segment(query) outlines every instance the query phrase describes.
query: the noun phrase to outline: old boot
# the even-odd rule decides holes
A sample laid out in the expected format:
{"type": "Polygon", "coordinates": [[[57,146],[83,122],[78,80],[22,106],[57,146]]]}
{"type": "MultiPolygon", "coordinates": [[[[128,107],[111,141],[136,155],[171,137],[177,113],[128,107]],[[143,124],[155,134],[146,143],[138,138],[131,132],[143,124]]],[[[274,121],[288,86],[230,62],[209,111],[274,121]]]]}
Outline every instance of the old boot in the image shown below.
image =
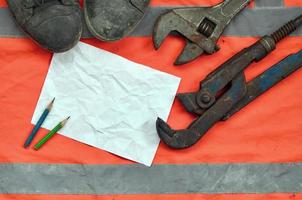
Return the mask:
{"type": "Polygon", "coordinates": [[[9,7],[12,12],[14,17],[23,30],[34,40],[43,47],[53,52],[63,52],[68,50],[72,48],[79,40],[82,32],[81,13],[80,9],[79,4],[76,0],[7,0],[9,7]]]}
{"type": "Polygon", "coordinates": [[[85,18],[88,28],[93,35],[97,38],[104,41],[111,41],[120,39],[129,34],[135,27],[143,17],[150,0],[84,0],[84,12],[85,18]]]}

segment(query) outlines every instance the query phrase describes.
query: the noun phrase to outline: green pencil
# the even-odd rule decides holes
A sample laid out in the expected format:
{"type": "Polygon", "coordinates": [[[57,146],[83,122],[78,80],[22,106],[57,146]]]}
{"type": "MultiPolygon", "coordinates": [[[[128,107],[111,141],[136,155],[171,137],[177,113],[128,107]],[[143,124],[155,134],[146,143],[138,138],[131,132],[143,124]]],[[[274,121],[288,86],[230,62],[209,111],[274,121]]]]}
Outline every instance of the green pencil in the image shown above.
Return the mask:
{"type": "Polygon", "coordinates": [[[69,116],[68,118],[64,120],[57,125],[43,138],[37,143],[34,147],[35,150],[39,150],[51,137],[57,133],[60,129],[64,127],[64,126],[70,118],[69,116]]]}

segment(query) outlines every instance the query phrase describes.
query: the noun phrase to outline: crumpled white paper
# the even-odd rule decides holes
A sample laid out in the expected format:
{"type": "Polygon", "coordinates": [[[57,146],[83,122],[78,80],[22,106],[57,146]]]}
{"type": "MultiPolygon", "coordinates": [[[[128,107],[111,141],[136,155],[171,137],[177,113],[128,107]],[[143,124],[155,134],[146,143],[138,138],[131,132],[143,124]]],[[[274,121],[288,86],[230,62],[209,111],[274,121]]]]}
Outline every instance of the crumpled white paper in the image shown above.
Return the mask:
{"type": "Polygon", "coordinates": [[[71,116],[70,120],[63,129],[59,131],[60,134],[131,160],[150,166],[151,165],[159,143],[159,139],[156,130],[155,124],[157,117],[167,119],[176,93],[180,82],[180,78],[176,77],[130,61],[117,55],[111,53],[80,42],[76,47],[66,53],[54,54],[45,83],[31,122],[35,124],[48,103],[56,96],[56,100],[54,106],[43,125],[44,128],[51,130],[55,125],[66,117],[71,116]]]}

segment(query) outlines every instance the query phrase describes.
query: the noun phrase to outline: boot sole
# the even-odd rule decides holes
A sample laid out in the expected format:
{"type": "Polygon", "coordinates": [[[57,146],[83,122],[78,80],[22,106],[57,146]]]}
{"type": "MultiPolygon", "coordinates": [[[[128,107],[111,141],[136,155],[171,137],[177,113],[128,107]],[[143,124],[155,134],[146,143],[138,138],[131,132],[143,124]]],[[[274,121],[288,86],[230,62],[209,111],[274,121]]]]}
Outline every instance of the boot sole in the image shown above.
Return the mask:
{"type": "Polygon", "coordinates": [[[140,20],[138,20],[136,24],[130,29],[128,30],[126,34],[123,35],[119,38],[109,39],[111,38],[106,38],[102,35],[99,34],[92,25],[89,18],[87,13],[88,13],[86,4],[86,0],[84,0],[83,6],[84,8],[84,16],[86,24],[91,34],[96,38],[102,41],[116,41],[121,39],[127,36],[135,30],[135,29],[140,23],[143,19],[149,9],[149,5],[146,9],[143,14],[143,15],[140,20]]]}

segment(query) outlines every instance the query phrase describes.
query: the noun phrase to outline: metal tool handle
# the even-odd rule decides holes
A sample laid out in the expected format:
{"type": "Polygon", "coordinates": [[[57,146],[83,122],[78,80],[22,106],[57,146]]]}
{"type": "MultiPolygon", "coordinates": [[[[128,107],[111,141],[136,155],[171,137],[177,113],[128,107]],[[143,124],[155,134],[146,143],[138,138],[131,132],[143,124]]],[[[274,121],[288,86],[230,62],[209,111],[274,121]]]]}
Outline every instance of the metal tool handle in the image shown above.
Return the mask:
{"type": "Polygon", "coordinates": [[[206,109],[213,105],[216,101],[216,94],[224,88],[238,73],[242,71],[252,63],[252,62],[261,60],[264,57],[270,53],[266,49],[262,44],[260,40],[250,47],[245,49],[234,56],[210,74],[209,74],[205,80],[201,82],[200,90],[197,95],[197,99],[196,100],[198,105],[202,108],[206,109]]]}
{"type": "Polygon", "coordinates": [[[302,14],[293,20],[287,23],[275,32],[270,36],[265,36],[258,41],[250,47],[240,52],[230,59],[207,77],[204,81],[201,82],[201,88],[202,88],[197,97],[197,101],[198,105],[202,108],[207,108],[214,104],[216,100],[215,97],[218,91],[224,88],[227,84],[231,80],[236,76],[236,74],[242,71],[252,63],[252,62],[261,60],[263,58],[275,49],[277,43],[287,36],[299,27],[302,23],[302,14]]]}
{"type": "Polygon", "coordinates": [[[213,7],[207,16],[202,21],[199,26],[198,30],[203,34],[209,38],[203,39],[205,40],[194,42],[204,49],[207,53],[211,54],[215,52],[213,51],[216,50],[214,45],[217,41],[227,26],[236,15],[241,11],[249,4],[251,0],[226,0],[223,2],[213,7]],[[211,48],[207,48],[208,45],[211,48]]]}
{"type": "Polygon", "coordinates": [[[219,100],[202,115],[193,123],[191,124],[189,128],[198,132],[202,135],[206,133],[207,130],[211,127],[225,115],[222,113],[227,113],[237,102],[245,96],[246,92],[246,86],[245,81],[246,83],[245,77],[243,73],[240,73],[233,79],[231,88],[225,93],[222,96],[219,100]]]}
{"type": "Polygon", "coordinates": [[[220,6],[221,10],[221,14],[225,17],[228,17],[229,19],[230,20],[242,10],[252,1],[250,0],[225,0],[220,6]]]}
{"type": "MultiPolygon", "coordinates": [[[[171,147],[180,149],[189,147],[196,143],[214,124],[220,120],[237,105],[238,102],[244,98],[247,92],[246,83],[243,74],[244,69],[252,62],[261,60],[275,48],[277,43],[296,29],[300,25],[302,24],[302,15],[292,21],[291,21],[270,36],[265,36],[249,48],[245,49],[230,59],[211,74],[203,81],[201,83],[201,88],[199,92],[196,92],[196,100],[192,99],[195,95],[194,93],[182,94],[182,102],[185,106],[188,104],[194,104],[189,106],[189,110],[194,111],[198,106],[205,111],[186,129],[178,130],[174,130],[166,123],[162,120],[158,118],[156,125],[157,131],[159,136],[164,143],[171,147]],[[230,88],[225,88],[230,82],[230,88]],[[220,95],[216,102],[216,95],[220,95]],[[218,91],[225,92],[221,94],[217,93],[218,91]]],[[[272,86],[278,79],[283,78],[289,74],[294,69],[280,68],[276,67],[267,72],[266,76],[270,77],[271,75],[276,76],[268,82],[265,82],[267,78],[262,80],[262,78],[259,79],[261,84],[265,85],[264,89],[272,86]],[[281,69],[281,73],[277,71],[281,69]],[[289,69],[289,73],[285,71],[289,69]]],[[[298,59],[301,59],[301,55],[299,55],[298,59]]],[[[261,94],[263,88],[259,90],[261,94]]]]}
{"type": "Polygon", "coordinates": [[[285,58],[281,61],[270,68],[263,73],[258,76],[247,84],[247,93],[244,98],[237,103],[232,109],[224,118],[223,120],[225,120],[229,118],[258,97],[278,83],[302,67],[302,50],[297,53],[289,56],[285,58]]]}

